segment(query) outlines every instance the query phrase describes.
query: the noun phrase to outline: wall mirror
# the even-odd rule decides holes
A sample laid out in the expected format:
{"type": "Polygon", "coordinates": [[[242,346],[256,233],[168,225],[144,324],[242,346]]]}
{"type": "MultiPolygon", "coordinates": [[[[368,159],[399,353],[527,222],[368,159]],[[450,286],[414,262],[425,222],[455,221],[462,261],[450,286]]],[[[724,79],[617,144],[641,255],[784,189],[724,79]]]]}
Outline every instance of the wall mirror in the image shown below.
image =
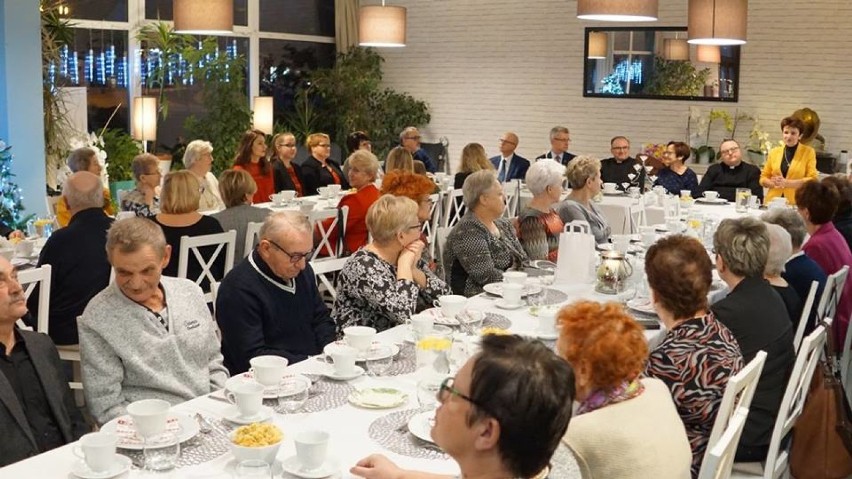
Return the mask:
{"type": "Polygon", "coordinates": [[[694,45],[687,43],[687,28],[681,27],[587,27],[585,33],[584,97],[667,99],[738,102],[739,84],[740,46],[712,46],[694,45]]]}

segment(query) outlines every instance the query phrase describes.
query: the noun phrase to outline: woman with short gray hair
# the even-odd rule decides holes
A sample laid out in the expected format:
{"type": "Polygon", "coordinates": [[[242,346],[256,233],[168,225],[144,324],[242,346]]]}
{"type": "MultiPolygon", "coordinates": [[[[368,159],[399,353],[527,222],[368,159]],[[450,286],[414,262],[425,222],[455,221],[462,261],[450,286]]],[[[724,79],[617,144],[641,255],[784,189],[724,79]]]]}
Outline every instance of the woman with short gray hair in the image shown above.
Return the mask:
{"type": "Polygon", "coordinates": [[[600,170],[601,164],[599,159],[582,155],[574,158],[567,166],[565,174],[572,187],[572,191],[566,199],[557,207],[557,211],[564,224],[574,221],[584,221],[588,223],[597,243],[606,243],[611,233],[611,229],[602,213],[595,207],[592,200],[601,192],[602,184],[600,170]]]}
{"type": "Polygon", "coordinates": [[[199,182],[201,195],[199,208],[201,211],[220,210],[224,208],[224,204],[220,195],[218,181],[211,171],[213,159],[212,155],[213,147],[210,142],[202,140],[194,140],[187,145],[183,158],[183,162],[186,169],[195,175],[199,182]]]}
{"type": "Polygon", "coordinates": [[[779,225],[767,223],[767,231],[769,235],[769,247],[766,264],[764,271],[764,277],[779,294],[784,302],[794,330],[798,327],[803,307],[802,299],[790,285],[781,275],[784,271],[786,262],[792,252],[792,245],[790,235],[779,225]]]}
{"type": "Polygon", "coordinates": [[[483,291],[484,285],[502,281],[503,272],[511,268],[522,268],[530,260],[517,238],[511,222],[502,216],[505,208],[505,200],[502,187],[497,180],[495,170],[479,170],[467,177],[462,188],[467,211],[449,234],[443,253],[443,265],[447,279],[454,293],[472,296],[483,291]]]}
{"type": "Polygon", "coordinates": [[[519,214],[519,240],[530,259],[543,259],[556,262],[558,258],[559,235],[564,227],[564,223],[557,213],[553,210],[553,206],[559,202],[562,196],[565,167],[552,159],[544,159],[536,162],[528,170],[525,179],[527,186],[534,197],[519,214]]]}
{"type": "Polygon", "coordinates": [[[133,158],[131,167],[136,186],[133,190],[125,192],[123,196],[119,195],[121,210],[133,212],[138,217],[152,218],[160,212],[160,199],[155,190],[160,184],[162,175],[159,169],[159,161],[157,157],[149,153],[142,153],[133,158]]]}

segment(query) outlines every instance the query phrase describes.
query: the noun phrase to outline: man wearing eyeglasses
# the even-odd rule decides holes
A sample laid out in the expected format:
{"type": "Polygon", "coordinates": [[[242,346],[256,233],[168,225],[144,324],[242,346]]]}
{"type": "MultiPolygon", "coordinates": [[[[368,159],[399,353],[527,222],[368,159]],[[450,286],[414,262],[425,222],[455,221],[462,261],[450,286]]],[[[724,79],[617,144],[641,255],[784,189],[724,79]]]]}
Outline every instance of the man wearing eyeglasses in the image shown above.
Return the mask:
{"type": "MultiPolygon", "coordinates": [[[[549,463],[566,430],[571,417],[574,392],[574,375],[570,366],[539,342],[512,335],[483,335],[481,352],[469,360],[453,378],[448,378],[441,384],[438,394],[439,405],[431,432],[434,442],[457,462],[462,473],[455,477],[528,478],[547,477],[549,463]]],[[[434,479],[451,477],[401,469],[383,455],[372,455],[359,461],[350,471],[354,475],[371,479],[434,479]]]]}
{"type": "Polygon", "coordinates": [[[630,186],[640,187],[640,191],[644,191],[645,179],[645,171],[643,165],[637,160],[630,156],[630,142],[625,136],[617,136],[611,139],[611,149],[612,157],[601,160],[601,178],[604,183],[616,183],[620,191],[626,191],[630,186]]]}
{"type": "Polygon", "coordinates": [[[437,169],[435,162],[432,159],[427,152],[422,149],[420,143],[421,136],[418,129],[415,127],[406,127],[400,134],[400,145],[410,153],[412,154],[414,160],[418,160],[422,162],[428,172],[435,173],[437,169]]]}
{"type": "Polygon", "coordinates": [[[761,171],[757,166],[742,162],[742,149],[735,139],[727,139],[722,141],[719,149],[721,162],[712,164],[703,177],[696,191],[696,195],[701,196],[706,191],[718,191],[719,197],[731,202],[735,201],[736,188],[748,188],[752,191],[752,195],[757,197],[763,202],[763,188],[759,182],[761,171]]]}
{"type": "Polygon", "coordinates": [[[519,141],[518,136],[512,132],[506,132],[500,137],[499,142],[500,155],[489,158],[498,173],[498,179],[501,183],[511,181],[517,179],[524,180],[527,171],[531,163],[527,159],[515,154],[519,141]]]}
{"type": "Polygon", "coordinates": [[[566,152],[570,145],[570,134],[568,128],[561,126],[555,126],[550,131],[549,137],[551,146],[550,150],[536,158],[536,161],[543,159],[553,159],[566,166],[576,155],[566,152]]]}
{"type": "Polygon", "coordinates": [[[258,246],[224,278],[217,294],[216,317],[222,333],[222,349],[225,365],[232,375],[248,371],[250,358],[262,355],[284,356],[292,364],[322,352],[324,346],[335,339],[335,326],[317,288],[314,272],[307,263],[312,256],[313,240],[311,226],[306,217],[296,212],[279,212],[269,216],[261,227],[258,246]]]}

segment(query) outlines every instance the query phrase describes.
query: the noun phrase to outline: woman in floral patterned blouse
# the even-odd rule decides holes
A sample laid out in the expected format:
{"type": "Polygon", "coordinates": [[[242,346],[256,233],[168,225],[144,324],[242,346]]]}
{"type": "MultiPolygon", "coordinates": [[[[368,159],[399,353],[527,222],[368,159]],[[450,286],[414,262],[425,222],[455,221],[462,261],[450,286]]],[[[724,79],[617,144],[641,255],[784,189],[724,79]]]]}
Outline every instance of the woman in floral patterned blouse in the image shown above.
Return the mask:
{"type": "Polygon", "coordinates": [[[144,153],[134,157],[131,168],[136,184],[136,188],[125,193],[120,199],[120,207],[122,211],[130,211],[140,217],[151,218],[159,214],[159,199],[155,190],[159,186],[162,175],[158,167],[159,161],[156,156],[149,153],[144,153]]]}
{"type": "Polygon", "coordinates": [[[418,204],[409,198],[384,195],[368,209],[366,220],[367,227],[373,239],[368,245],[354,253],[345,263],[338,280],[338,294],[331,314],[340,329],[355,325],[370,326],[382,331],[406,322],[415,311],[420,296],[429,305],[441,295],[450,294],[446,283],[433,274],[420,258],[425,244],[419,240],[421,224],[418,219],[418,204]]]}

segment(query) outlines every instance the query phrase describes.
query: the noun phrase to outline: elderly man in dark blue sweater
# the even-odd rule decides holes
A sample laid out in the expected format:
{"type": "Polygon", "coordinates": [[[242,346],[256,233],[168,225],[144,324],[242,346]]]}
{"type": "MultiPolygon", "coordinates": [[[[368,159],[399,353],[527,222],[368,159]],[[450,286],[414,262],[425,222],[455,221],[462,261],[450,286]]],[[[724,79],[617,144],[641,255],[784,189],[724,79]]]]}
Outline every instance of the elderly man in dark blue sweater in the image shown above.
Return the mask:
{"type": "Polygon", "coordinates": [[[218,292],[216,306],[216,317],[222,333],[222,350],[225,365],[232,375],[248,371],[250,358],[261,355],[275,355],[286,357],[291,364],[321,352],[324,346],[335,339],[335,326],[317,288],[314,274],[308,263],[313,245],[311,225],[305,217],[295,212],[282,212],[270,215],[260,230],[260,241],[254,251],[224,278],[218,292]]]}

